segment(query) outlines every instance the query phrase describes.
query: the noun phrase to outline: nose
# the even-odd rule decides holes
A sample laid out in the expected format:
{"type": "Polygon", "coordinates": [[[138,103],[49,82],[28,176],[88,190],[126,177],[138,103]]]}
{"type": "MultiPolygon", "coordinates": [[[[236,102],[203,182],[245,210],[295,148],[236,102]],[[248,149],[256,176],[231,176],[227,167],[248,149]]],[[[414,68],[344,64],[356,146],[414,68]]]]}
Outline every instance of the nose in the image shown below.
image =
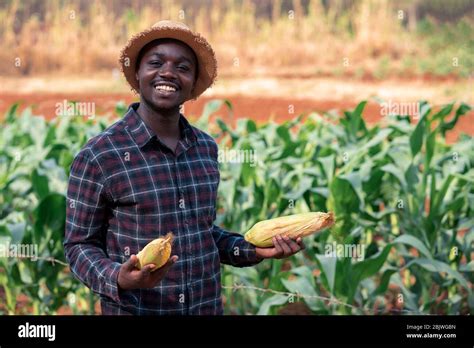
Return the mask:
{"type": "Polygon", "coordinates": [[[172,63],[170,62],[169,62],[162,65],[159,71],[159,75],[162,77],[171,78],[176,78],[176,75],[175,70],[172,63]]]}

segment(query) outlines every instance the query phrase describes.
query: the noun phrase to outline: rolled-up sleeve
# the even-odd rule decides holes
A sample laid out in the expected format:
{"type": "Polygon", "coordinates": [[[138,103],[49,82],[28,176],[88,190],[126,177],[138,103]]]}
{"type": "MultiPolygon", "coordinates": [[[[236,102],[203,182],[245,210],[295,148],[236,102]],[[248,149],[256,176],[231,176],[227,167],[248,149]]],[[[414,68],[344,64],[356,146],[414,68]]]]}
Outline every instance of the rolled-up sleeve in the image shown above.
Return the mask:
{"type": "Polygon", "coordinates": [[[105,181],[98,163],[89,149],[85,147],[75,158],[71,166],[67,195],[66,226],[64,244],[66,258],[70,266],[71,272],[76,275],[78,279],[96,293],[110,297],[115,301],[120,303],[117,283],[120,263],[114,262],[108,257],[105,244],[108,222],[108,213],[107,202],[109,198],[106,192],[105,181]]]}

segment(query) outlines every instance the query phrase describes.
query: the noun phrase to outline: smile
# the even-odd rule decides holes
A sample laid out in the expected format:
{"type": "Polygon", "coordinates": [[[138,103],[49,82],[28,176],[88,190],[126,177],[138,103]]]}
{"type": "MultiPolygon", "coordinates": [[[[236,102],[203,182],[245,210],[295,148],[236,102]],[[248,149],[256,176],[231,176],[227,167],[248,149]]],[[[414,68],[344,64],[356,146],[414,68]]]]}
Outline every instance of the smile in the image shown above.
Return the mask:
{"type": "Polygon", "coordinates": [[[172,92],[176,92],[176,88],[171,86],[163,85],[158,85],[154,87],[156,91],[172,92]]]}

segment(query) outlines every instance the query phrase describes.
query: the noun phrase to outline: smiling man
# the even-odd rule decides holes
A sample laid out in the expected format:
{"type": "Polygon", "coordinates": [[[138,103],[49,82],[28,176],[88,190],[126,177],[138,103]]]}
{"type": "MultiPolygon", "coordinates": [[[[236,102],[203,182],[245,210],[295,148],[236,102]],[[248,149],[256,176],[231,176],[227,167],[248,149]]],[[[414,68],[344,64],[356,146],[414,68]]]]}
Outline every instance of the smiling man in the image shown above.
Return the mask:
{"type": "Polygon", "coordinates": [[[89,141],[74,159],[69,178],[66,230],[64,245],[66,257],[75,276],[101,297],[102,314],[178,314],[191,315],[223,313],[221,297],[220,264],[224,263],[239,267],[254,266],[266,258],[282,258],[290,256],[304,248],[302,239],[275,238],[273,248],[258,248],[245,241],[242,235],[226,231],[215,224],[217,191],[219,183],[218,148],[213,138],[204,132],[192,126],[180,112],[180,107],[185,101],[196,98],[214,83],[217,73],[217,65],[213,49],[203,37],[193,32],[182,23],[162,21],[131,39],[122,52],[120,60],[125,77],[132,88],[140,97],[140,102],[132,104],[123,118],[89,141]],[[164,266],[155,270],[153,264],[137,269],[137,254],[151,240],[164,236],[169,232],[174,234],[172,256],[164,266]]]}

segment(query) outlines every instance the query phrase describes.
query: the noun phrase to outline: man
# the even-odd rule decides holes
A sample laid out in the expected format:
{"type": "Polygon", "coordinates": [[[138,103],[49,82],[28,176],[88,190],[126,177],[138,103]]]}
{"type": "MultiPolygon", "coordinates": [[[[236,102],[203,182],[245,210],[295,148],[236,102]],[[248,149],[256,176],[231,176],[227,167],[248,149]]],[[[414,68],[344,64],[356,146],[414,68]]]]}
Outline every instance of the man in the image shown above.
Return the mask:
{"type": "Polygon", "coordinates": [[[186,101],[197,97],[212,85],[217,75],[217,66],[214,51],[205,39],[189,30],[184,24],[168,21],[161,21],[130,40],[122,52],[120,60],[124,74],[132,89],[140,94],[140,102],[132,104],[123,118],[89,141],[76,157],[72,165],[69,183],[65,243],[65,253],[72,272],[85,284],[100,295],[102,314],[222,314],[220,271],[220,262],[240,267],[252,266],[267,258],[281,258],[291,256],[305,247],[301,239],[275,238],[273,248],[259,248],[247,243],[240,234],[228,232],[215,225],[217,191],[220,177],[217,163],[218,148],[213,138],[189,124],[179,108],[186,101]],[[137,269],[137,253],[150,241],[164,235],[170,231],[174,234],[172,256],[164,266],[154,271],[153,264],[137,269]]]}

